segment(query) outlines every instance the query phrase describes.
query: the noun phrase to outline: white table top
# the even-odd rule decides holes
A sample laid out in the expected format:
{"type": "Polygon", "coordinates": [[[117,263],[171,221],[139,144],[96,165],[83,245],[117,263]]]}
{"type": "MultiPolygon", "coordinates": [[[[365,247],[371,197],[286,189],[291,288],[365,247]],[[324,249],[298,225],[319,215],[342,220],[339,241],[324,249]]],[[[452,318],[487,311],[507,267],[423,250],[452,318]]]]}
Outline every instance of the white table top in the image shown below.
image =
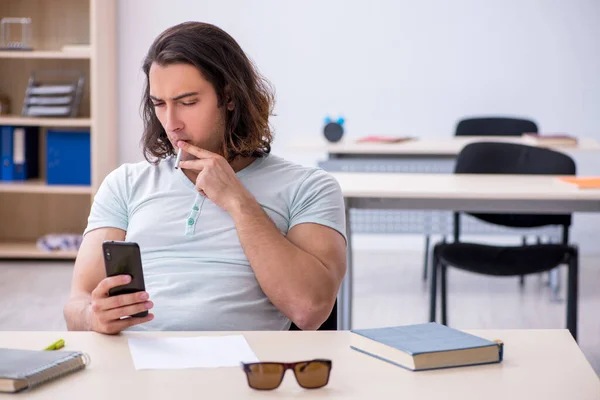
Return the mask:
{"type": "Polygon", "coordinates": [[[435,198],[470,199],[508,199],[585,200],[596,200],[600,202],[600,189],[579,189],[575,185],[560,181],[558,177],[545,175],[514,175],[492,174],[424,174],[402,173],[341,173],[335,172],[330,174],[337,179],[341,186],[344,196],[349,197],[404,198],[435,198]]]}
{"type": "Polygon", "coordinates": [[[351,200],[353,208],[424,210],[447,210],[458,211],[543,213],[600,212],[600,189],[579,189],[574,185],[560,181],[556,176],[538,175],[498,175],[476,174],[423,174],[401,173],[330,173],[340,184],[344,197],[351,200]]]}
{"type": "MultiPolygon", "coordinates": [[[[458,137],[420,139],[399,143],[356,143],[354,139],[343,139],[339,142],[335,143],[328,142],[324,139],[298,141],[287,146],[289,151],[323,151],[332,154],[354,154],[377,155],[417,155],[422,156],[433,155],[456,156],[465,145],[474,142],[483,141],[506,142],[532,145],[519,137],[508,137],[462,136],[458,137]]],[[[577,146],[552,146],[553,149],[565,152],[592,151],[600,151],[600,144],[592,138],[580,138],[577,146]]]]}
{"type": "MultiPolygon", "coordinates": [[[[62,336],[66,342],[65,350],[80,350],[88,353],[93,361],[88,368],[17,396],[21,399],[154,399],[273,398],[277,397],[378,399],[383,398],[410,399],[503,399],[595,399],[600,399],[600,380],[567,330],[517,330],[495,331],[480,330],[471,333],[490,339],[502,339],[505,344],[505,358],[501,364],[418,372],[412,372],[349,349],[349,332],[247,332],[243,333],[258,358],[263,361],[297,361],[314,358],[330,358],[333,362],[329,386],[315,390],[306,390],[299,387],[289,370],[280,387],[270,392],[254,391],[248,387],[245,376],[240,367],[215,369],[153,370],[135,371],[127,343],[127,337],[169,337],[232,334],[227,333],[173,332],[131,332],[115,336],[109,336],[86,332],[0,332],[0,347],[40,349],[62,336]]],[[[0,398],[14,399],[16,395],[0,394],[0,398]]]]}

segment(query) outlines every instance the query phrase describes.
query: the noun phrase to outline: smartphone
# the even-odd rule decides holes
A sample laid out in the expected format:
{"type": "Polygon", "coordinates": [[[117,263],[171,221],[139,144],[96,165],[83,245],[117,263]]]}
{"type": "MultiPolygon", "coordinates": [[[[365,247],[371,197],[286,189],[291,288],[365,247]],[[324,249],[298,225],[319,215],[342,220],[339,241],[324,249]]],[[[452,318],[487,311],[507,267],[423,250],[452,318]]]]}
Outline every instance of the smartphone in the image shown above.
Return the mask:
{"type": "MultiPolygon", "coordinates": [[[[145,290],[145,286],[142,265],[140,249],[138,244],[134,242],[116,241],[104,241],[102,247],[107,278],[108,277],[119,275],[130,275],[132,279],[129,284],[118,286],[109,290],[109,296],[114,296],[139,292],[145,290]]],[[[148,315],[148,311],[145,311],[132,315],[132,317],[144,317],[148,315]]]]}

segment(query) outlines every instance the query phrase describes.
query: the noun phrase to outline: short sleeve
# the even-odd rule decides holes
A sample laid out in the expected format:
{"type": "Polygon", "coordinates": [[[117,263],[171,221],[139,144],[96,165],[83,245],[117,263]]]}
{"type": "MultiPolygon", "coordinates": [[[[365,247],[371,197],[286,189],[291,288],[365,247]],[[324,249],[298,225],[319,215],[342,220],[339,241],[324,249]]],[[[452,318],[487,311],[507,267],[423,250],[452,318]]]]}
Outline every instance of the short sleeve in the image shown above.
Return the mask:
{"type": "Polygon", "coordinates": [[[342,192],[338,182],[329,174],[323,170],[318,168],[309,173],[300,185],[291,203],[289,229],[296,225],[303,223],[315,223],[329,227],[336,230],[347,240],[346,235],[346,227],[344,201],[342,192]]]}
{"type": "Polygon", "coordinates": [[[94,198],[84,235],[93,230],[100,228],[118,228],[126,231],[128,226],[127,189],[127,171],[124,164],[106,176],[94,198]]]}

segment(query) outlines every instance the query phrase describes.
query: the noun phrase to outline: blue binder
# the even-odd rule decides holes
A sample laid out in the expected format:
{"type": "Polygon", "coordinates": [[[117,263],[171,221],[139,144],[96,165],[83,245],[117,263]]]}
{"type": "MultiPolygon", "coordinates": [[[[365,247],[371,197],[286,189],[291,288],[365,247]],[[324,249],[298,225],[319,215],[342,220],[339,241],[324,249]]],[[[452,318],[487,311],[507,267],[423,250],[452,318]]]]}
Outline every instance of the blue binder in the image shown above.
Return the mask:
{"type": "Polygon", "coordinates": [[[0,136],[1,160],[0,177],[2,181],[13,181],[13,133],[14,128],[11,126],[0,126],[0,136]]]}
{"type": "Polygon", "coordinates": [[[0,136],[2,160],[2,164],[0,176],[3,181],[21,181],[39,177],[39,127],[25,127],[3,126],[0,129],[0,136]]]}
{"type": "Polygon", "coordinates": [[[47,183],[50,185],[91,185],[91,155],[90,130],[77,131],[50,129],[47,132],[47,140],[46,155],[47,183]]]}

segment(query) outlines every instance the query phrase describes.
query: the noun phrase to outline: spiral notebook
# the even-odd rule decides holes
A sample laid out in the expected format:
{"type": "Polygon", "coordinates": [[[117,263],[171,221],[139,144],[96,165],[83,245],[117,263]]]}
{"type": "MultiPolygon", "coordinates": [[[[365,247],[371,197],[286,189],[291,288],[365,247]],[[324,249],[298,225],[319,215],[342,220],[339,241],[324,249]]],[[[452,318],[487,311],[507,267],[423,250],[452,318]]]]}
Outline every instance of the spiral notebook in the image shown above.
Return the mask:
{"type": "Polygon", "coordinates": [[[0,392],[13,393],[31,389],[46,382],[53,380],[70,373],[83,369],[89,362],[89,358],[85,353],[70,351],[45,351],[13,349],[0,348],[0,392]]]}

